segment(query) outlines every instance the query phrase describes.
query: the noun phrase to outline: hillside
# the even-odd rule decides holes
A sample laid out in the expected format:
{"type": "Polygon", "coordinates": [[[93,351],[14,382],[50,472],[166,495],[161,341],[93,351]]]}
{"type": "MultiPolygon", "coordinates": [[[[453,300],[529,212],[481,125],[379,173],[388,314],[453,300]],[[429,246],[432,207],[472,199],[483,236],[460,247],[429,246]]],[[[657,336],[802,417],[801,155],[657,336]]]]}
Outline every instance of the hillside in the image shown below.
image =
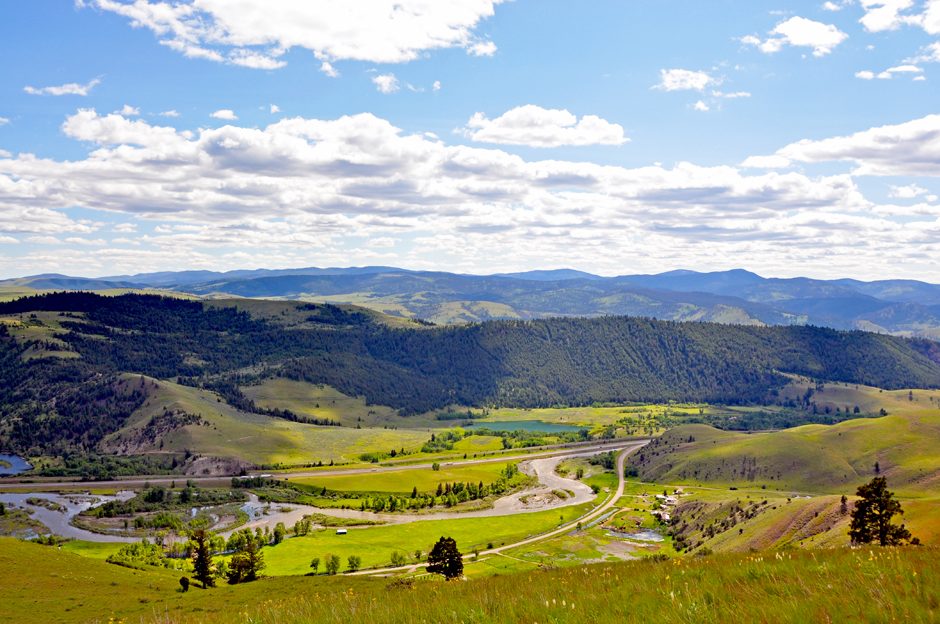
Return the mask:
{"type": "Polygon", "coordinates": [[[212,298],[230,296],[355,304],[400,317],[425,319],[438,323],[461,323],[510,318],[529,319],[562,316],[630,315],[681,321],[706,321],[740,324],[806,324],[940,338],[940,286],[911,280],[885,280],[869,282],[848,279],[832,280],[766,278],[740,269],[710,273],[681,270],[652,275],[624,275],[610,278],[567,269],[534,271],[483,276],[408,270],[383,266],[353,268],[309,268],[274,270],[198,271],[167,272],[86,279],[57,275],[44,275],[0,281],[0,295],[60,289],[114,291],[121,289],[170,289],[212,298]]]}
{"type": "MultiPolygon", "coordinates": [[[[820,408],[861,405],[868,411],[886,410],[889,415],[881,418],[848,420],[831,426],[811,425],[770,433],[745,434],[722,431],[703,425],[688,425],[672,429],[631,459],[631,465],[638,469],[641,479],[668,483],[700,483],[754,488],[759,487],[816,493],[849,494],[877,473],[887,477],[893,489],[906,496],[940,495],[940,393],[927,391],[881,391],[877,389],[829,383],[814,398],[820,408]]],[[[787,391],[798,392],[803,388],[795,383],[787,391]]]]}
{"type": "Polygon", "coordinates": [[[0,406],[5,407],[0,425],[0,448],[35,453],[95,449],[106,436],[120,429],[147,398],[123,374],[143,375],[218,392],[218,399],[243,412],[262,412],[238,387],[273,376],[328,385],[350,397],[364,397],[367,403],[388,406],[405,416],[454,405],[529,407],[635,401],[668,402],[759,403],[791,381],[782,372],[889,388],[940,387],[940,350],[935,343],[860,332],[843,333],[815,327],[757,327],[696,323],[676,323],[624,317],[506,321],[442,328],[387,322],[383,316],[356,308],[282,302],[203,302],[146,295],[103,297],[88,293],[60,293],[0,303],[0,406]]]}
{"type": "Polygon", "coordinates": [[[5,589],[4,613],[21,623],[44,622],[130,621],[174,623],[275,622],[348,622],[351,612],[361,621],[401,624],[453,621],[490,623],[549,622],[591,623],[610,619],[631,622],[880,621],[930,622],[937,618],[940,599],[940,557],[930,548],[870,551],[826,550],[809,553],[790,551],[780,555],[721,555],[685,561],[657,562],[652,560],[535,571],[476,579],[462,583],[445,583],[427,579],[392,581],[387,579],[338,577],[279,577],[248,584],[179,593],[175,573],[127,569],[42,546],[0,538],[0,583],[5,589]],[[30,575],[19,573],[22,561],[30,561],[30,575]]]}

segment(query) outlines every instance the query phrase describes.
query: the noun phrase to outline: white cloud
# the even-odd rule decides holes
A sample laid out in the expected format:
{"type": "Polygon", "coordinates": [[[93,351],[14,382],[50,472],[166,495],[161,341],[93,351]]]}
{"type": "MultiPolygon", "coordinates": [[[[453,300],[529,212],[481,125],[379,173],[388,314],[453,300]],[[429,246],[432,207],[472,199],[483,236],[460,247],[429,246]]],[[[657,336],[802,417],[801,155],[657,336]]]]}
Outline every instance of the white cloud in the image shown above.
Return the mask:
{"type": "Polygon", "coordinates": [[[859,0],[865,14],[859,21],[869,32],[878,32],[897,29],[904,24],[911,23],[913,18],[909,15],[904,15],[905,11],[914,5],[913,0],[859,0]]]}
{"type": "Polygon", "coordinates": [[[911,185],[898,186],[892,185],[889,196],[893,198],[904,199],[913,199],[929,193],[927,189],[923,188],[916,184],[909,184],[911,185]]]}
{"type": "Polygon", "coordinates": [[[730,99],[736,99],[749,98],[753,95],[749,92],[744,91],[730,92],[724,92],[716,90],[712,92],[712,96],[717,98],[730,99]]]}
{"type": "Polygon", "coordinates": [[[140,112],[139,108],[135,107],[125,104],[121,109],[115,112],[120,115],[127,117],[134,116],[139,116],[140,112]]]}
{"type": "Polygon", "coordinates": [[[272,114],[277,114],[281,112],[281,110],[279,106],[275,104],[271,104],[269,107],[269,113],[272,114]]]}
{"type": "Polygon", "coordinates": [[[89,0],[86,4],[127,17],[133,27],[151,29],[161,43],[190,57],[265,69],[275,69],[285,64],[279,57],[296,46],[312,51],[323,61],[354,60],[378,63],[397,63],[411,61],[428,51],[451,48],[465,48],[469,54],[489,56],[496,51],[495,43],[480,40],[473,32],[482,21],[492,16],[501,0],[358,0],[319,0],[315,2],[298,2],[294,0],[271,0],[261,3],[251,0],[195,0],[172,3],[150,0],[135,0],[132,4],[115,0],[89,0]]]}
{"type": "Polygon", "coordinates": [[[710,108],[704,101],[700,100],[694,103],[693,108],[694,110],[702,112],[709,112],[710,108]]]}
{"type": "Polygon", "coordinates": [[[432,85],[432,90],[435,91],[440,91],[442,87],[441,81],[439,80],[435,80],[432,85]]]}
{"type": "Polygon", "coordinates": [[[320,71],[329,77],[333,78],[337,78],[340,74],[330,62],[324,60],[321,62],[320,71]]]}
{"type": "Polygon", "coordinates": [[[580,119],[565,109],[546,109],[532,104],[516,107],[493,119],[487,118],[485,114],[478,112],[471,117],[462,132],[474,141],[498,144],[523,145],[534,147],[545,147],[599,145],[621,145],[629,141],[621,125],[612,123],[593,115],[584,115],[580,119]]]}
{"type": "Polygon", "coordinates": [[[180,116],[180,113],[174,109],[163,111],[159,113],[160,116],[170,118],[176,118],[180,116]]]}
{"type": "Polygon", "coordinates": [[[869,70],[863,70],[855,73],[855,77],[864,80],[873,80],[875,77],[875,73],[869,70]]]}
{"type": "Polygon", "coordinates": [[[23,91],[32,95],[40,95],[63,96],[68,95],[87,96],[95,87],[101,83],[100,78],[96,78],[84,84],[76,83],[69,83],[57,86],[35,87],[27,85],[23,91]]]}
{"type": "MultiPolygon", "coordinates": [[[[940,160],[940,113],[899,124],[876,127],[849,135],[819,140],[804,140],[785,146],[774,155],[778,163],[784,161],[814,163],[833,161],[846,161],[856,163],[855,175],[890,176],[940,176],[940,169],[937,165],[940,160]]],[[[754,162],[749,159],[744,163],[754,162]]]]}
{"type": "Polygon", "coordinates": [[[230,109],[220,109],[211,113],[210,116],[213,118],[223,120],[233,121],[238,119],[237,115],[230,109]]]}
{"type": "Polygon", "coordinates": [[[721,80],[717,80],[704,71],[697,71],[675,68],[677,69],[664,69],[660,70],[660,81],[654,88],[661,90],[668,91],[689,90],[702,91],[707,87],[714,84],[719,84],[721,80]]]}
{"type": "Polygon", "coordinates": [[[0,117],[0,126],[6,125],[10,123],[10,122],[9,118],[4,117],[0,117]]]}
{"type": "Polygon", "coordinates": [[[16,244],[20,242],[17,238],[9,236],[0,236],[0,244],[16,244]]]}
{"type": "Polygon", "coordinates": [[[390,94],[398,91],[400,88],[398,80],[393,73],[374,75],[371,80],[375,84],[378,91],[384,94],[390,94]]]}
{"type": "Polygon", "coordinates": [[[922,68],[912,65],[902,65],[889,68],[881,72],[877,76],[876,78],[884,80],[893,78],[894,75],[899,74],[914,74],[915,76],[923,72],[922,68]]]}
{"type": "Polygon", "coordinates": [[[467,49],[468,54],[475,56],[484,56],[489,57],[495,55],[497,48],[496,44],[491,41],[481,41],[470,45],[467,49]]]}
{"type": "Polygon", "coordinates": [[[841,2],[836,2],[828,0],[822,4],[822,9],[827,11],[836,12],[841,10],[847,6],[852,5],[854,0],[841,0],[841,2]]]}
{"type": "Polygon", "coordinates": [[[105,274],[122,264],[142,270],[205,267],[329,265],[380,262],[427,268],[443,265],[458,271],[476,272],[506,269],[508,263],[542,265],[546,259],[614,274],[627,264],[640,272],[670,266],[715,267],[715,257],[730,257],[756,271],[769,270],[782,261],[827,275],[903,272],[910,276],[935,274],[940,225],[933,207],[878,205],[866,199],[849,174],[812,176],[797,171],[748,173],[734,166],[700,166],[690,163],[629,167],[560,160],[528,160],[499,149],[452,145],[421,133],[409,134],[370,113],[330,119],[285,118],[260,129],[230,125],[187,132],[87,110],[68,117],[63,125],[66,136],[89,142],[88,157],[56,160],[25,154],[0,161],[0,235],[96,239],[91,233],[117,220],[141,223],[140,232],[121,235],[138,243],[35,247],[0,256],[0,271],[11,273],[27,266],[34,272],[70,265],[105,274]],[[114,213],[101,225],[68,217],[75,208],[114,213]],[[368,249],[364,240],[396,238],[395,250],[368,249]],[[901,211],[908,216],[900,223],[891,219],[901,211]]]}
{"type": "Polygon", "coordinates": [[[845,33],[839,30],[836,26],[819,22],[798,16],[794,16],[781,22],[769,33],[771,36],[763,40],[756,36],[750,35],[741,38],[742,43],[755,46],[763,52],[769,54],[778,52],[786,46],[803,47],[813,48],[813,56],[819,57],[827,55],[849,36],[845,33]]]}
{"type": "Polygon", "coordinates": [[[907,63],[914,63],[935,62],[940,63],[940,40],[924,47],[918,55],[905,61],[907,63]]]}

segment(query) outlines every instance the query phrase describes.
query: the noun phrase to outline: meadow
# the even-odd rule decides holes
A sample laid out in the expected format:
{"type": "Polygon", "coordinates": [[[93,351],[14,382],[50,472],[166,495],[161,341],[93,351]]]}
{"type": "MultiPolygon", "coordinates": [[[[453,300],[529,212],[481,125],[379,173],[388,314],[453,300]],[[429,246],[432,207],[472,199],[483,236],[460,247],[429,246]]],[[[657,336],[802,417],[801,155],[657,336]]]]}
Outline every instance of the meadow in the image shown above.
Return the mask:
{"type": "Polygon", "coordinates": [[[376,492],[410,494],[415,487],[419,493],[433,493],[439,484],[458,482],[491,484],[500,478],[506,464],[500,462],[463,465],[453,465],[443,466],[438,470],[434,470],[430,467],[389,471],[383,470],[370,473],[346,475],[302,477],[290,479],[292,483],[326,488],[331,491],[350,492],[376,492]]]}
{"type": "Polygon", "coordinates": [[[24,623],[109,621],[213,624],[253,622],[278,623],[296,622],[349,623],[351,615],[359,621],[405,624],[424,622],[569,622],[573,624],[603,621],[719,623],[792,621],[799,622],[935,622],[940,615],[940,552],[930,548],[878,549],[845,549],[724,555],[687,559],[633,561],[495,575],[466,582],[445,583],[428,577],[407,581],[356,577],[271,577],[249,584],[180,593],[176,572],[135,570],[86,559],[54,548],[0,539],[0,584],[5,590],[5,617],[24,623]],[[30,576],[20,573],[22,561],[30,561],[30,576]]]}

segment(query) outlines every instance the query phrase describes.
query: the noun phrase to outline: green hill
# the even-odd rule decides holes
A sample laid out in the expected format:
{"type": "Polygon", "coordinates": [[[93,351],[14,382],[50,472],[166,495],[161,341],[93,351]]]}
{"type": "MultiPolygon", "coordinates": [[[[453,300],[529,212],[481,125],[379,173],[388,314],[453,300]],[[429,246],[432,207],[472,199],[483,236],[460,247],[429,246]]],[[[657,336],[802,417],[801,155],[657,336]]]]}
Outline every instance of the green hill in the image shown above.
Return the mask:
{"type": "MultiPolygon", "coordinates": [[[[146,295],[103,296],[78,292],[29,297],[0,304],[0,449],[37,454],[95,450],[105,437],[122,428],[146,397],[120,380],[124,374],[141,375],[217,392],[220,399],[239,411],[297,419],[299,415],[262,407],[239,389],[276,377],[330,386],[347,397],[362,397],[367,405],[387,406],[403,417],[456,405],[483,407],[540,407],[635,402],[763,403],[773,393],[783,402],[792,374],[888,388],[940,387],[940,347],[935,343],[860,332],[844,332],[812,327],[762,327],[670,322],[624,317],[491,322],[457,327],[430,327],[409,321],[390,322],[387,317],[357,308],[280,302],[195,301],[146,295]]],[[[177,435],[169,443],[186,443],[177,435]]],[[[258,400],[271,405],[269,396],[258,400]]]]}
{"type": "MultiPolygon", "coordinates": [[[[868,412],[883,409],[890,415],[880,418],[848,420],[835,425],[810,425],[769,433],[745,434],[722,431],[703,425],[686,425],[671,430],[630,459],[644,480],[670,483],[700,483],[747,487],[765,485],[769,488],[820,493],[852,493],[857,486],[871,479],[877,469],[897,491],[907,496],[940,495],[940,393],[933,391],[881,391],[870,387],[828,384],[814,396],[821,406],[846,406],[863,405],[868,412]]],[[[803,388],[795,383],[782,392],[798,392],[803,388]]]]}

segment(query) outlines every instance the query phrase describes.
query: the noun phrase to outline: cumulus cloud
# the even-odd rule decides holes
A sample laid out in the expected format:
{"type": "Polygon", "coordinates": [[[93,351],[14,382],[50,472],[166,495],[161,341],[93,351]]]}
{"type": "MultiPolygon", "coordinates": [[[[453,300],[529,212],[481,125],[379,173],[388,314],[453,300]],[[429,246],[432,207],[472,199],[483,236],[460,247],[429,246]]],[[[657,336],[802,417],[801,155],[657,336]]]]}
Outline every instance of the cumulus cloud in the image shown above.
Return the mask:
{"type": "Polygon", "coordinates": [[[923,195],[927,195],[930,191],[916,184],[911,184],[902,186],[892,185],[889,196],[893,198],[904,199],[913,199],[923,195]]]}
{"type": "Polygon", "coordinates": [[[98,241],[93,232],[104,226],[71,218],[66,213],[76,207],[152,220],[153,226],[123,235],[139,244],[112,243],[91,247],[76,242],[0,259],[0,271],[28,265],[41,271],[72,262],[113,272],[115,267],[281,266],[381,261],[389,249],[365,249],[362,240],[396,238],[394,261],[416,267],[446,266],[474,272],[504,269],[507,261],[539,266],[547,256],[558,262],[614,272],[628,264],[639,270],[654,270],[665,265],[712,266],[713,257],[732,255],[750,268],[769,269],[774,262],[809,263],[831,273],[854,273],[859,266],[903,267],[909,275],[936,270],[929,258],[937,258],[940,226],[935,215],[917,214],[917,226],[891,221],[892,208],[867,201],[849,174],[810,176],[796,171],[746,173],[737,167],[692,165],[626,167],[560,160],[528,160],[499,149],[449,145],[435,137],[404,132],[370,113],[330,119],[285,118],[260,129],[228,125],[189,132],[83,109],[64,122],[65,135],[91,144],[87,157],[60,161],[23,154],[0,161],[0,236],[32,235],[98,241]]]}
{"type": "Polygon", "coordinates": [[[585,115],[580,118],[564,109],[546,109],[532,104],[516,107],[493,119],[480,112],[475,113],[461,131],[474,141],[498,144],[523,145],[533,147],[583,146],[588,145],[622,145],[630,140],[625,136],[623,127],[594,115],[585,115]]]}
{"type": "MultiPolygon", "coordinates": [[[[778,165],[793,162],[816,163],[834,161],[847,161],[856,164],[855,175],[890,176],[940,176],[940,169],[937,165],[940,160],[940,115],[935,114],[900,124],[877,127],[849,135],[819,140],[802,140],[788,145],[777,151],[773,158],[778,165]]],[[[745,161],[745,166],[758,166],[755,160],[749,159],[745,161]]]]}
{"type": "Polygon", "coordinates": [[[9,118],[4,117],[0,117],[0,126],[6,125],[10,123],[10,122],[9,118]]]}
{"type": "Polygon", "coordinates": [[[271,104],[269,107],[269,113],[272,114],[277,114],[281,112],[281,110],[279,106],[275,104],[271,104]]]}
{"type": "Polygon", "coordinates": [[[286,63],[280,58],[291,48],[306,48],[325,61],[354,60],[381,63],[398,63],[410,61],[429,51],[450,48],[463,48],[472,55],[489,56],[496,52],[496,45],[474,34],[480,23],[492,16],[501,0],[358,0],[320,0],[316,2],[297,2],[293,0],[271,0],[261,3],[251,0],[194,0],[171,3],[151,0],[136,0],[130,3],[113,0],[88,0],[83,4],[127,17],[133,27],[150,29],[163,44],[187,56],[263,69],[277,69],[286,63]]]}
{"type": "Polygon", "coordinates": [[[694,103],[693,108],[694,110],[702,112],[709,112],[710,108],[707,103],[702,100],[698,100],[698,101],[694,103]]]}
{"type": "Polygon", "coordinates": [[[321,61],[320,71],[327,76],[333,78],[337,78],[340,74],[330,62],[326,61],[321,61]]]}
{"type": "Polygon", "coordinates": [[[665,91],[675,91],[686,90],[703,91],[706,87],[720,83],[720,81],[710,76],[707,72],[683,69],[664,69],[660,70],[660,81],[654,88],[665,91]]]}
{"type": "Polygon", "coordinates": [[[769,54],[778,52],[787,46],[813,48],[813,56],[819,57],[826,56],[849,36],[840,30],[836,26],[819,22],[798,16],[794,16],[777,24],[766,39],[762,39],[754,35],[749,35],[741,38],[742,43],[756,47],[765,53],[769,54]]]}
{"type": "Polygon", "coordinates": [[[436,91],[440,91],[442,87],[441,81],[439,80],[435,80],[432,85],[432,90],[436,92],[436,91]]]}
{"type": "Polygon", "coordinates": [[[78,83],[67,83],[62,85],[41,87],[25,86],[23,90],[27,93],[33,95],[39,95],[62,96],[68,95],[87,96],[95,87],[101,83],[100,78],[96,78],[84,84],[78,83]]]}
{"type": "Polygon", "coordinates": [[[220,109],[211,113],[210,116],[213,118],[223,120],[233,121],[238,119],[237,115],[230,109],[220,109]]]}
{"type": "Polygon", "coordinates": [[[180,113],[174,109],[163,111],[159,113],[160,116],[170,118],[176,118],[180,116],[180,113]]]}
{"type": "Polygon", "coordinates": [[[397,77],[392,73],[373,76],[371,80],[376,87],[378,91],[384,94],[390,94],[399,91],[400,87],[397,77]]]}
{"type": "Polygon", "coordinates": [[[139,108],[131,106],[132,105],[125,104],[120,110],[116,111],[116,113],[126,117],[131,116],[139,116],[140,112],[139,108]]]}

